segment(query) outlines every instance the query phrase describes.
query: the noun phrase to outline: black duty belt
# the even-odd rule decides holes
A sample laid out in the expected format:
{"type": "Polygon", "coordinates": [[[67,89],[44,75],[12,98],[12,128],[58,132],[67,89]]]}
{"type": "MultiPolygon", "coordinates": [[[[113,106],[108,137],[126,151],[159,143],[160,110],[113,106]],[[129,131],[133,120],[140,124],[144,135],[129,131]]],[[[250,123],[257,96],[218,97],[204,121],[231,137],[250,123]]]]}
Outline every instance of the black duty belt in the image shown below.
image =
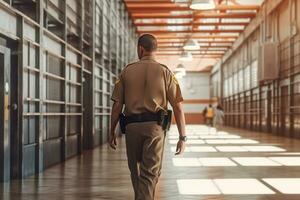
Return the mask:
{"type": "Polygon", "coordinates": [[[131,123],[135,123],[148,122],[152,121],[153,122],[157,122],[157,124],[162,126],[163,130],[169,130],[171,123],[172,115],[172,111],[170,110],[167,111],[167,115],[165,115],[163,110],[161,110],[156,113],[146,113],[136,114],[128,116],[126,116],[122,113],[120,114],[119,119],[119,120],[121,131],[124,135],[126,131],[126,125],[130,124],[131,123]]]}
{"type": "Polygon", "coordinates": [[[153,121],[158,122],[160,120],[160,116],[156,113],[155,114],[153,113],[143,113],[139,114],[136,114],[128,116],[126,116],[126,120],[125,121],[126,125],[130,124],[131,123],[135,123],[148,122],[153,121]]]}

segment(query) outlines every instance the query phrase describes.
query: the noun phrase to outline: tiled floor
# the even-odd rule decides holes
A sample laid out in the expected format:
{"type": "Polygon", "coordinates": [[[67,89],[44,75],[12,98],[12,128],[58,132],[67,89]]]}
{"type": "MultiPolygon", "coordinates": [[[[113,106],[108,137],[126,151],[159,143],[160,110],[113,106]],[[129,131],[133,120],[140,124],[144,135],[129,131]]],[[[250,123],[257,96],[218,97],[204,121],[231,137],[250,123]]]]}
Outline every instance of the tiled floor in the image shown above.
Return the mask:
{"type": "MultiPolygon", "coordinates": [[[[208,200],[224,199],[231,200],[248,200],[252,199],[277,200],[300,200],[300,140],[278,137],[270,134],[250,132],[237,129],[227,129],[217,133],[212,129],[200,126],[188,126],[189,139],[185,154],[180,156],[174,157],[177,134],[176,127],[172,127],[168,135],[165,149],[163,171],[157,190],[156,199],[173,200],[203,199],[208,200]]],[[[106,145],[91,151],[86,152],[82,155],[71,159],[63,164],[52,167],[37,177],[31,177],[21,181],[14,181],[9,185],[2,185],[2,199],[15,200],[32,200],[39,199],[43,200],[70,199],[97,199],[128,200],[133,198],[131,186],[125,153],[126,152],[124,140],[120,138],[118,151],[110,150],[106,145]]]]}

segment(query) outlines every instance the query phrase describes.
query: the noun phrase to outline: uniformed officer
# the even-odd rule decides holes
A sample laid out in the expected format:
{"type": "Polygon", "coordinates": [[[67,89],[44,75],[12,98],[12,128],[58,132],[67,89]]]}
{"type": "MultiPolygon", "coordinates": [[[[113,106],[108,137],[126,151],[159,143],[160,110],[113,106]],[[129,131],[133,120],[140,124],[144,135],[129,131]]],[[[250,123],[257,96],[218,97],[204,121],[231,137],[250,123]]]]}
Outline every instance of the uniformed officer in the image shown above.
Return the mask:
{"type": "Polygon", "coordinates": [[[128,164],[131,174],[131,178],[135,195],[135,200],[154,200],[155,189],[161,171],[163,154],[165,137],[165,130],[156,121],[151,120],[151,116],[155,116],[155,114],[162,110],[166,113],[168,101],[172,106],[179,133],[179,139],[177,146],[176,155],[180,154],[184,151],[186,138],[185,133],[185,118],[181,103],[183,100],[179,85],[173,73],[165,66],[157,62],[154,57],[157,46],[157,42],[155,37],[149,34],[145,34],[140,37],[138,41],[138,51],[139,61],[126,66],[115,83],[115,87],[111,98],[114,102],[112,109],[111,118],[110,146],[115,150],[117,145],[115,130],[117,124],[124,105],[126,106],[124,112],[126,117],[134,117],[140,121],[135,123],[131,123],[126,126],[126,144],[128,164]]]}

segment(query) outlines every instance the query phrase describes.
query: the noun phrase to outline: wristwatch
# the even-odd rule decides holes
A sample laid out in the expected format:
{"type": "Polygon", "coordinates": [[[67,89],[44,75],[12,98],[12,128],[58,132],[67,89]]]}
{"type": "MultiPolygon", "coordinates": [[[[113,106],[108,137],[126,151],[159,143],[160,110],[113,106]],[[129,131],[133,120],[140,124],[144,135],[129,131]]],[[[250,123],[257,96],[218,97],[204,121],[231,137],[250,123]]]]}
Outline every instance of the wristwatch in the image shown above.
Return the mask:
{"type": "Polygon", "coordinates": [[[187,136],[179,136],[179,140],[186,142],[187,140],[187,136]]]}

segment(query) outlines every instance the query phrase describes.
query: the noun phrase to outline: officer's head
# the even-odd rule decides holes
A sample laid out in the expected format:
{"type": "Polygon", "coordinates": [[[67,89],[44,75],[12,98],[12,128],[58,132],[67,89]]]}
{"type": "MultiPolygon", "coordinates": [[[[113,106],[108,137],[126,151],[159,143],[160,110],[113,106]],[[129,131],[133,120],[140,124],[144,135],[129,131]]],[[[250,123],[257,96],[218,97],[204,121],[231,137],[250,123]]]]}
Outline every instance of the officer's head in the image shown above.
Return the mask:
{"type": "Polygon", "coordinates": [[[139,59],[146,55],[150,55],[154,52],[156,51],[157,47],[157,41],[155,37],[153,35],[149,34],[145,34],[141,36],[140,35],[138,42],[138,53],[139,59]]]}

